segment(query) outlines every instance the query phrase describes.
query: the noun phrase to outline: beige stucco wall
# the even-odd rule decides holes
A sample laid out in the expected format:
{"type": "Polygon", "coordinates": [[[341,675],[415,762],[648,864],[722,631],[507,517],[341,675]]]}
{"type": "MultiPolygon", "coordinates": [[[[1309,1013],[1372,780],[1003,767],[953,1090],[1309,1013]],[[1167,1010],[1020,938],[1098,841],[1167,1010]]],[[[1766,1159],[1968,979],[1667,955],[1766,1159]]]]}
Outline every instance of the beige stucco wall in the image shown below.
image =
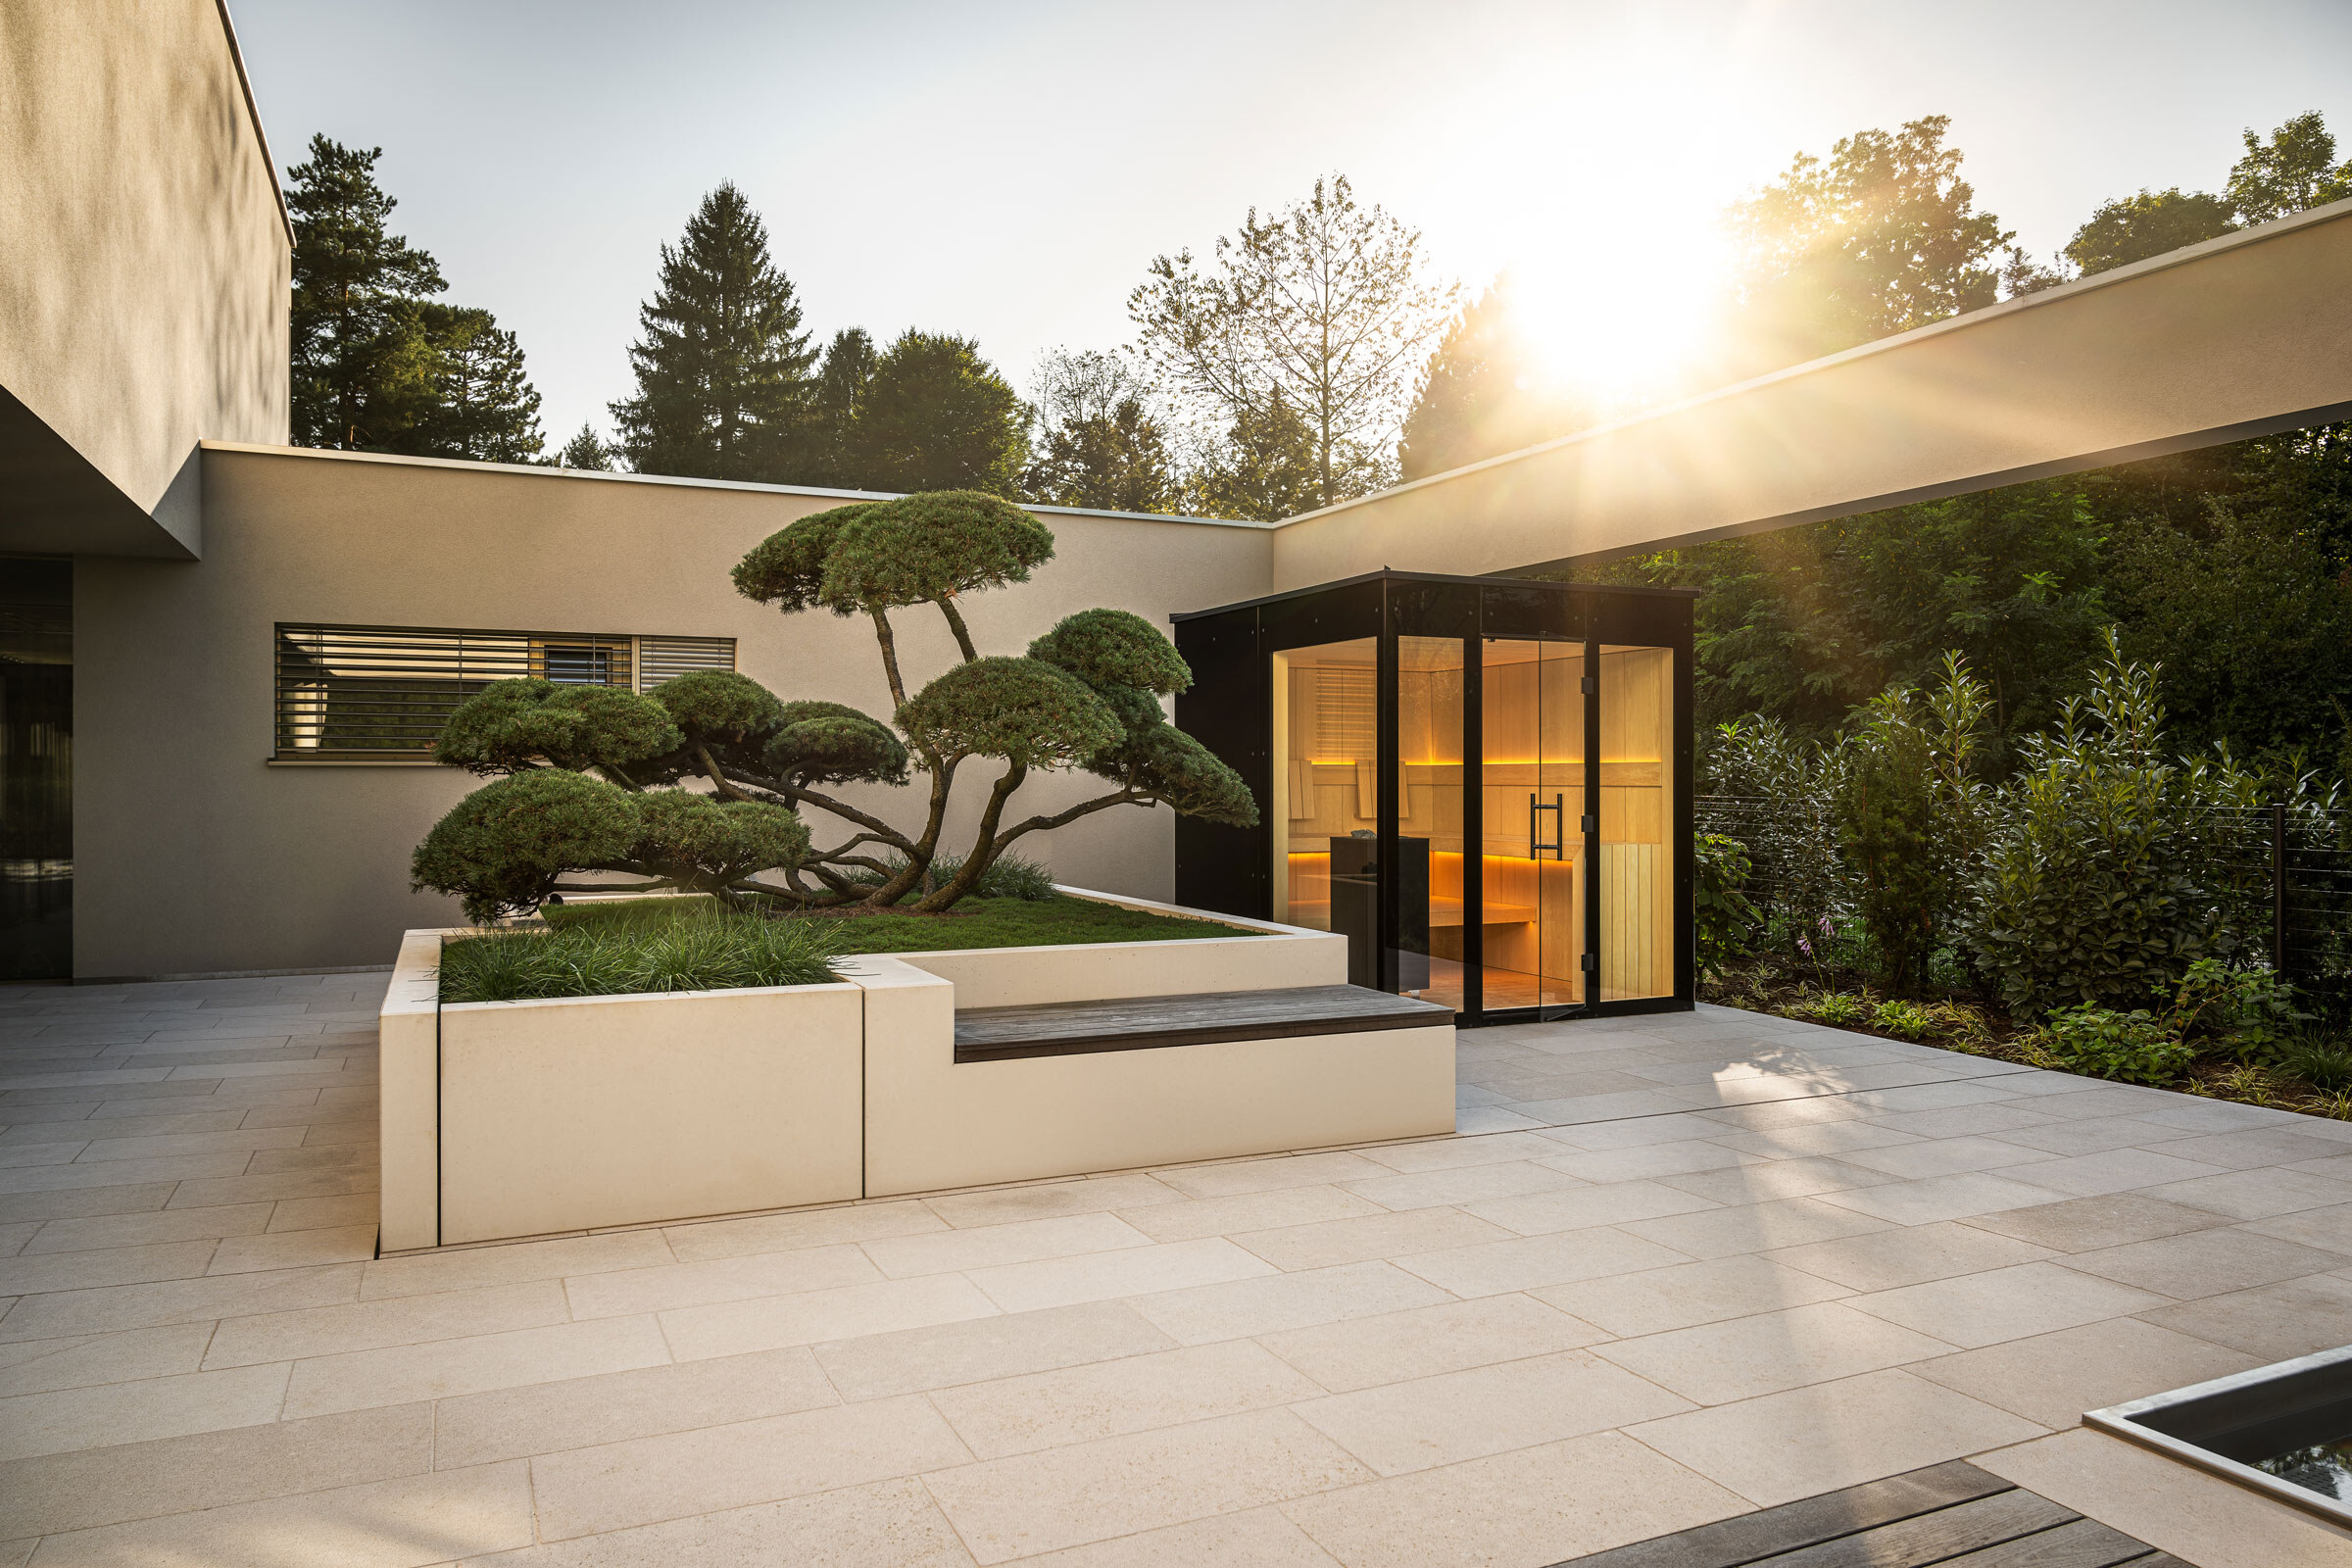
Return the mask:
{"type": "Polygon", "coordinates": [[[2352,207],[2349,200],[2134,266],[1986,309],[1527,452],[1422,481],[1288,522],[1276,534],[1275,586],[1286,590],[1387,566],[1465,574],[1663,548],[1959,493],[2340,417],[2352,407],[2352,207]]]}
{"type": "MultiPolygon", "coordinates": [[[[840,700],[883,715],[890,706],[869,623],[814,612],[786,617],[734,594],[727,571],[761,537],[840,498],[811,493],[280,449],[204,452],[206,556],[200,564],[85,558],[76,564],[75,973],[85,977],[391,963],[403,929],[461,923],[454,901],[408,892],[408,854],[420,837],[476,781],[455,770],[426,766],[272,765],[272,626],[278,621],[735,637],[739,668],[784,697],[840,700]]],[[[1256,527],[1049,514],[1058,555],[1027,584],[971,597],[964,612],[983,652],[1015,652],[1065,613],[1098,605],[1129,610],[1164,626],[1170,612],[1248,598],[1266,591],[1269,531],[1256,527]]],[[[1124,807],[1024,844],[1067,882],[1149,898],[1172,893],[1172,813],[1124,807]]],[[[946,669],[955,647],[940,616],[927,611],[896,614],[904,670],[915,682],[946,669]]],[[[1074,802],[1100,784],[1085,775],[1048,775],[1014,797],[1030,810],[1074,802]]],[[[993,768],[971,768],[952,833],[964,834],[993,768]]],[[[909,792],[869,791],[911,826],[922,803],[909,792]]],[[[821,843],[839,842],[828,818],[811,817],[821,843]]]]}
{"type": "Polygon", "coordinates": [[[288,434],[287,302],[290,245],[269,163],[217,0],[0,0],[0,384],[103,477],[27,504],[39,474],[16,475],[17,497],[0,508],[0,549],[74,552],[101,549],[182,556],[199,547],[196,495],[180,478],[199,438],[283,443],[288,434]],[[108,483],[121,495],[111,509],[84,493],[108,483]]]}

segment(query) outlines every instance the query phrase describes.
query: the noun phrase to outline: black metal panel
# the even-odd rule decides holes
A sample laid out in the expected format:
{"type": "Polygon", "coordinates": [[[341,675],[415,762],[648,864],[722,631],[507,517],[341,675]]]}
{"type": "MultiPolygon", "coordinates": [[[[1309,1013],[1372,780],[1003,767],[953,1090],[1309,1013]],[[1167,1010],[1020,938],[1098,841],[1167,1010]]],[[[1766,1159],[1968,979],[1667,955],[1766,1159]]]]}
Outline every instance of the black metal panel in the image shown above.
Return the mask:
{"type": "Polygon", "coordinates": [[[1261,919],[1271,914],[1270,863],[1273,826],[1264,818],[1271,800],[1270,717],[1267,662],[1260,643],[1257,610],[1245,608],[1218,614],[1179,620],[1175,627],[1175,645],[1193,672],[1193,685],[1175,699],[1175,723],[1241,775],[1257,804],[1261,817],[1255,827],[1238,828],[1179,815],[1176,824],[1176,902],[1191,906],[1261,919]]]}
{"type": "Polygon", "coordinates": [[[60,559],[0,558],[0,980],[62,980],[72,976],[74,866],[73,830],[73,562],[60,559]]]}

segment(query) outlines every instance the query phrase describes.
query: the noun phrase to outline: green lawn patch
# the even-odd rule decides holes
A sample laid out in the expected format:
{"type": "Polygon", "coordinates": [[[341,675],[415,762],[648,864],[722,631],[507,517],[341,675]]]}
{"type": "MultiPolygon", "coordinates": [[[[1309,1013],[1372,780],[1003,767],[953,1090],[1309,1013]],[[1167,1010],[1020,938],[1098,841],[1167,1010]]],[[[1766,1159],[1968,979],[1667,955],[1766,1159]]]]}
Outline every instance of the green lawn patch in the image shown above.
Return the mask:
{"type": "MultiPolygon", "coordinates": [[[[1058,894],[1043,899],[966,898],[946,913],[878,912],[785,914],[771,916],[762,923],[790,928],[811,927],[824,934],[830,954],[860,954],[1214,938],[1256,934],[1219,921],[1164,915],[1058,894]]],[[[542,915],[557,930],[650,929],[713,908],[710,900],[670,898],[575,904],[544,908],[542,915]]]]}

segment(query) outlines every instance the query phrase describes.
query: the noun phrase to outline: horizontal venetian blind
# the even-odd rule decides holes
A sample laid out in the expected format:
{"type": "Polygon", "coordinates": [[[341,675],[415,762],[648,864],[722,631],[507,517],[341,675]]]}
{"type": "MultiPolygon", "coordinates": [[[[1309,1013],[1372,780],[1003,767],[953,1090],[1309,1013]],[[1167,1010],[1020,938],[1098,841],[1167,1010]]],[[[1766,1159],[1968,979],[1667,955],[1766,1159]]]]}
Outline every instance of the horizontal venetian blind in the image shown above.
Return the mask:
{"type": "Polygon", "coordinates": [[[288,760],[411,760],[426,754],[458,705],[494,681],[531,676],[561,683],[645,690],[691,668],[733,668],[733,639],[660,638],[609,633],[393,627],[280,623],[275,629],[275,751],[288,760]]]}

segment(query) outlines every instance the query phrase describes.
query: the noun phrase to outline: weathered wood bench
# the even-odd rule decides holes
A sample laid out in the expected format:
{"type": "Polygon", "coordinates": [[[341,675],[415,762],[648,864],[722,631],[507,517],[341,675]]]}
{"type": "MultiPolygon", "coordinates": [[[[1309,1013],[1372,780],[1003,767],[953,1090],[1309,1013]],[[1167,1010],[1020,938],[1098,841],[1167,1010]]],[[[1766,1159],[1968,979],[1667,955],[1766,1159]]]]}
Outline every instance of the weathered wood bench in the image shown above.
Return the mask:
{"type": "Polygon", "coordinates": [[[1077,1001],[1008,1000],[999,988],[986,1006],[958,1005],[958,986],[914,962],[872,954],[848,961],[865,997],[866,1195],[880,1196],[1441,1135],[1454,1130],[1454,1016],[1448,1007],[1343,984],[1345,946],[1299,947],[1285,974],[1224,962],[1224,987],[1170,995],[1161,974],[1146,966],[1152,996],[1103,997],[1118,977],[1096,972],[1094,997],[1077,1001]],[[1290,977],[1320,984],[1242,984],[1290,977]]]}
{"type": "Polygon", "coordinates": [[[1451,1023],[1451,1008],[1415,999],[1344,984],[981,1008],[958,1008],[955,1015],[955,1059],[958,1064],[1018,1058],[1375,1032],[1451,1023]]]}

